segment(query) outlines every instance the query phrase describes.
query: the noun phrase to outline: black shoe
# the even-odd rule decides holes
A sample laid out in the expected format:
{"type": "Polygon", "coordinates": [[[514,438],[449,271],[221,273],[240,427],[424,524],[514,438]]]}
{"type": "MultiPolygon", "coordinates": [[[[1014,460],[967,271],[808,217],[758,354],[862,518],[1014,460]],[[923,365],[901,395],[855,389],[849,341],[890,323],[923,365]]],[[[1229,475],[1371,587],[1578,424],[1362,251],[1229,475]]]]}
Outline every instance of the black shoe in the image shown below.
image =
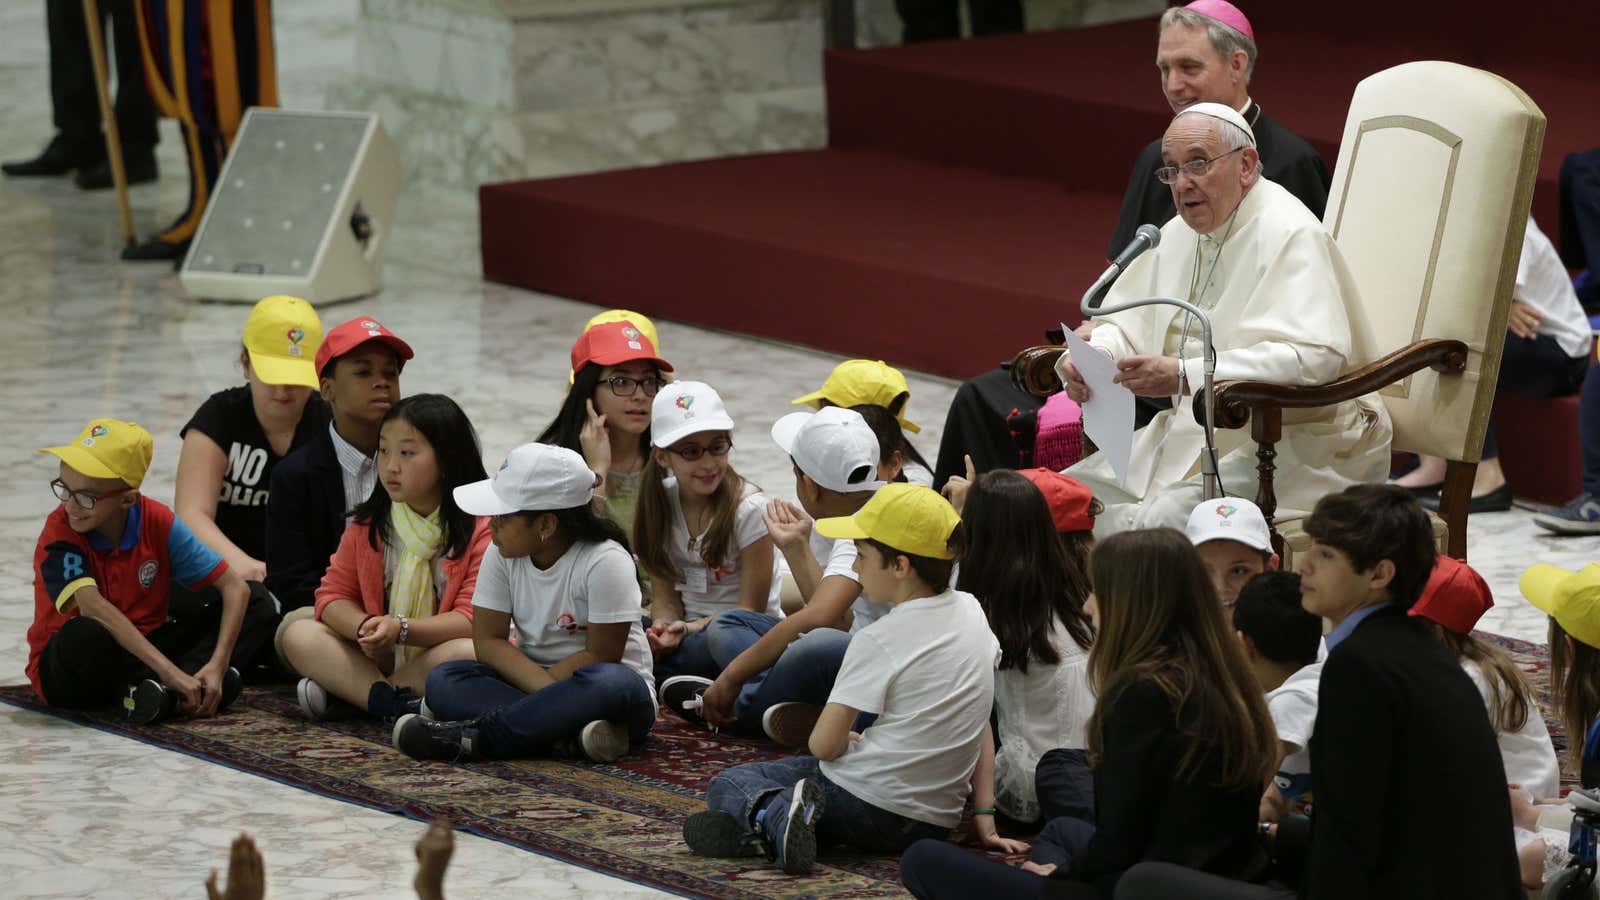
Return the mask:
{"type": "Polygon", "coordinates": [[[415,759],[430,760],[460,761],[475,758],[476,727],[471,721],[438,722],[423,718],[416,714],[407,714],[397,720],[392,731],[392,742],[396,749],[415,759]]]}
{"type": "Polygon", "coordinates": [[[415,696],[408,687],[397,688],[385,681],[376,681],[370,686],[367,709],[370,714],[382,720],[393,722],[406,715],[420,713],[422,703],[421,698],[415,696]]]}
{"type": "Polygon", "coordinates": [[[704,727],[707,723],[701,712],[700,700],[704,692],[712,686],[713,682],[709,679],[697,676],[685,675],[668,678],[662,682],[659,692],[660,704],[675,713],[690,723],[704,727]]]}
{"type": "MultiPolygon", "coordinates": [[[[124,153],[124,168],[127,184],[131,186],[155,181],[159,176],[154,150],[147,148],[124,153]]],[[[99,190],[112,188],[113,184],[109,161],[103,160],[97,164],[79,169],[75,179],[76,186],[84,190],[99,190]]]]}
{"type": "Polygon", "coordinates": [[[221,713],[232,705],[242,693],[243,681],[241,674],[237,669],[230,666],[224,674],[221,690],[221,698],[216,711],[221,713]]]}
{"type": "MultiPolygon", "coordinates": [[[[1468,512],[1472,514],[1506,511],[1512,508],[1512,492],[1507,482],[1486,494],[1472,497],[1469,503],[1468,512]]],[[[1437,494],[1429,498],[1422,498],[1418,501],[1427,509],[1437,512],[1440,508],[1441,498],[1437,494]]]]}
{"type": "Polygon", "coordinates": [[[800,779],[792,790],[782,792],[773,797],[758,817],[757,825],[765,842],[767,853],[787,875],[807,875],[815,865],[817,850],[815,827],[824,807],[820,789],[809,779],[800,779]]]}
{"type": "Polygon", "coordinates": [[[104,159],[105,150],[103,144],[72,144],[58,134],[37,157],[30,160],[0,163],[0,169],[6,176],[21,177],[60,176],[81,168],[93,166],[104,159]]]}
{"type": "Polygon", "coordinates": [[[129,687],[127,696],[123,700],[125,718],[129,723],[144,726],[156,724],[172,716],[178,707],[178,695],[153,678],[146,678],[129,687]]]}
{"type": "Polygon", "coordinates": [[[151,238],[137,245],[124,248],[121,252],[121,259],[131,261],[181,261],[188,248],[188,241],[177,244],[169,243],[155,238],[151,238]]]}
{"type": "Polygon", "coordinates": [[[715,858],[737,858],[763,855],[761,844],[757,838],[742,827],[734,816],[715,810],[707,810],[690,815],[684,824],[683,839],[692,852],[698,855],[715,858]]]}

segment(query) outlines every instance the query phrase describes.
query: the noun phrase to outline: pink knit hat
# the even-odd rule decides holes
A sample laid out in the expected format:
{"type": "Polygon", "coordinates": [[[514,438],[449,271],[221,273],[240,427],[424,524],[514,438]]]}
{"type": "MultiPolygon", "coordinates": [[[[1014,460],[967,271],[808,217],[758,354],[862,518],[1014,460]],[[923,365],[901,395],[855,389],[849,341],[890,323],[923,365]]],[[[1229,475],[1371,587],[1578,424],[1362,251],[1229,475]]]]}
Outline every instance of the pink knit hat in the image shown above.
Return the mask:
{"type": "Polygon", "coordinates": [[[1232,28],[1254,41],[1253,31],[1247,17],[1235,6],[1226,0],[1194,0],[1183,7],[1187,10],[1206,16],[1232,28]]]}

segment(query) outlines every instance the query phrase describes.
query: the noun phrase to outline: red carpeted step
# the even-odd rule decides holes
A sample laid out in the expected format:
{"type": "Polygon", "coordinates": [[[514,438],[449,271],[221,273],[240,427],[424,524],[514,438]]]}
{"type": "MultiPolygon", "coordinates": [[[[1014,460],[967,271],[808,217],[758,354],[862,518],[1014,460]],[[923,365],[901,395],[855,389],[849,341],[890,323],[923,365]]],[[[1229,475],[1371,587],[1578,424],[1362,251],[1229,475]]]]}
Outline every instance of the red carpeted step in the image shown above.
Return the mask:
{"type": "Polygon", "coordinates": [[[486,186],[479,191],[484,273],[489,279],[604,305],[629,307],[668,318],[785,340],[848,354],[872,355],[928,372],[963,377],[994,367],[1063,319],[1075,324],[1077,298],[1104,266],[1105,244],[1121,198],[1113,193],[1071,192],[1053,185],[874,153],[831,150],[768,155],[486,186]]]}

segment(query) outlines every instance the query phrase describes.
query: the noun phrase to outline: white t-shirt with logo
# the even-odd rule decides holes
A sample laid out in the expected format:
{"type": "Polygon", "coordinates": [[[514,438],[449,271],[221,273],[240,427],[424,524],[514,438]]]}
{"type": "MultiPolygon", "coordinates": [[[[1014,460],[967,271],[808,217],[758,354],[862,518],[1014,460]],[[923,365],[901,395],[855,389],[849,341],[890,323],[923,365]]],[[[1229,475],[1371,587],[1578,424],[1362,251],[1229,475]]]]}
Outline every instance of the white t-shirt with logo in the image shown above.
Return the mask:
{"type": "MultiPolygon", "coordinates": [[[[768,499],[752,485],[746,483],[743,497],[735,512],[734,549],[717,569],[709,569],[700,553],[700,543],[704,535],[690,536],[681,505],[677,480],[669,477],[663,482],[673,511],[668,559],[685,578],[674,586],[679,590],[684,606],[685,618],[692,620],[714,615],[725,610],[739,608],[741,579],[739,553],[769,535],[762,515],[768,499]]],[[[775,562],[765,613],[776,618],[783,618],[780,599],[781,583],[775,562]]]]}
{"type": "Polygon", "coordinates": [[[968,593],[950,590],[935,596],[906,602],[853,635],[828,700],[879,716],[842,757],[821,763],[821,772],[858,798],[902,816],[941,827],[954,827],[959,821],[993,706],[994,674],[1002,652],[976,599],[968,593]]]}
{"type": "Polygon", "coordinates": [[[519,650],[539,665],[547,668],[586,648],[588,623],[629,623],[631,627],[621,662],[640,675],[654,699],[655,692],[650,650],[641,625],[641,595],[632,556],[619,543],[608,541],[575,543],[551,568],[541,570],[528,558],[506,559],[492,542],[482,558],[472,603],[474,607],[510,613],[519,650]]]}
{"type": "Polygon", "coordinates": [[[1311,771],[1309,757],[1309,744],[1315,721],[1322,663],[1314,662],[1293,673],[1282,685],[1266,694],[1266,702],[1280,740],[1298,746],[1298,750],[1284,759],[1274,776],[1278,789],[1290,800],[1309,790],[1311,771]]]}

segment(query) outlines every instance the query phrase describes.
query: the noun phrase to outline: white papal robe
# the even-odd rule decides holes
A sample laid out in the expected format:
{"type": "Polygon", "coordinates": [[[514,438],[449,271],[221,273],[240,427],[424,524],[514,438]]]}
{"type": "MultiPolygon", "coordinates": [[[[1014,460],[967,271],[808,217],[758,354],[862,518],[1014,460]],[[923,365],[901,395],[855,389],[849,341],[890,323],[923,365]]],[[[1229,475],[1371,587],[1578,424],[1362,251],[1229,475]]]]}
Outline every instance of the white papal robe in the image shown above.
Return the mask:
{"type": "MultiPolygon", "coordinates": [[[[1293,385],[1318,385],[1371,362],[1378,355],[1355,285],[1329,233],[1298,199],[1276,184],[1261,178],[1245,196],[1232,223],[1200,236],[1176,216],[1163,227],[1160,245],[1133,263],[1107,295],[1105,306],[1137,298],[1165,296],[1188,300],[1210,315],[1217,352],[1216,381],[1251,380],[1293,385]]],[[[1189,407],[1194,396],[1183,396],[1135,435],[1126,486],[1119,487],[1105,455],[1097,453],[1065,471],[1085,482],[1108,507],[1094,529],[1101,536],[1130,528],[1183,527],[1190,511],[1201,498],[1199,466],[1205,438],[1189,407]]],[[[1387,412],[1375,394],[1329,408],[1284,411],[1275,485],[1281,518],[1310,510],[1319,497],[1358,482],[1382,482],[1388,470],[1392,428],[1387,412]]],[[[1097,317],[1090,344],[1116,358],[1144,355],[1180,356],[1191,393],[1200,393],[1203,369],[1199,323],[1173,306],[1150,306],[1097,317]]],[[[1246,429],[1215,431],[1220,475],[1226,494],[1254,499],[1257,485],[1257,446],[1246,429]]]]}

